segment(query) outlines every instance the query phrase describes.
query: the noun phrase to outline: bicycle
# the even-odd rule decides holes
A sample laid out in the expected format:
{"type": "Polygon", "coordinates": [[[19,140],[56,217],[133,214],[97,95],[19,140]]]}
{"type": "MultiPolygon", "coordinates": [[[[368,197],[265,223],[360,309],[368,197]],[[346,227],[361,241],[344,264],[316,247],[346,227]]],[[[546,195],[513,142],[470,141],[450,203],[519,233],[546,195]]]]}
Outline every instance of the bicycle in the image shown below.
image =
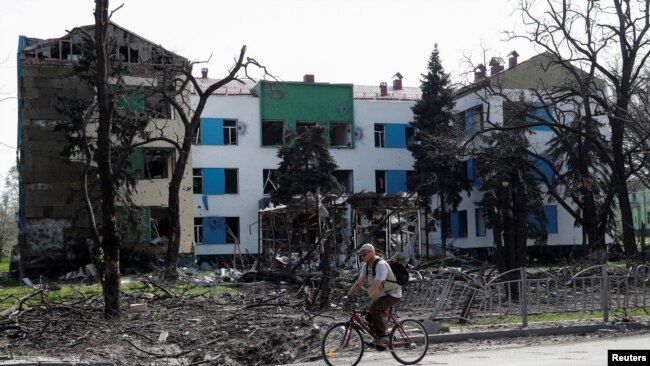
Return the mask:
{"type": "MultiPolygon", "coordinates": [[[[364,317],[365,312],[360,309],[357,304],[353,302],[351,315],[348,321],[335,323],[325,331],[321,344],[322,357],[329,366],[348,365],[358,365],[363,355],[365,346],[370,344],[364,342],[363,334],[375,341],[379,339],[378,335],[372,333],[364,317]]],[[[382,344],[373,344],[374,346],[388,348],[395,359],[399,362],[407,365],[416,363],[423,359],[428,349],[428,335],[422,323],[413,319],[398,320],[397,316],[392,309],[383,313],[384,319],[393,324],[388,343],[382,344]]]]}

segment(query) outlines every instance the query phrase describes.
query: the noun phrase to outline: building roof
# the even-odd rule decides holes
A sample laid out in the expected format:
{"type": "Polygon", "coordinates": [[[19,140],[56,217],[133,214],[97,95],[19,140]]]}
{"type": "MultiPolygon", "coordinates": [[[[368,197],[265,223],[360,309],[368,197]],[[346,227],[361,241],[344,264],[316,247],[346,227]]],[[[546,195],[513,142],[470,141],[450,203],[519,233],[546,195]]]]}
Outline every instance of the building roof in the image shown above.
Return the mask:
{"type": "Polygon", "coordinates": [[[361,100],[372,100],[395,101],[415,101],[421,99],[421,89],[418,87],[404,87],[398,91],[389,86],[387,88],[387,95],[383,96],[382,97],[379,84],[375,86],[367,85],[354,85],[354,99],[361,100]]]}
{"type": "MultiPolygon", "coordinates": [[[[353,95],[354,99],[361,100],[399,101],[414,101],[419,99],[421,95],[421,91],[419,87],[405,87],[400,90],[394,90],[389,86],[387,90],[387,95],[381,97],[380,90],[380,86],[360,85],[353,85],[353,95]]],[[[254,89],[258,81],[248,80],[232,81],[216,90],[212,95],[227,96],[255,96],[254,89]]],[[[202,90],[206,90],[211,85],[219,81],[221,79],[203,78],[195,78],[202,90]]],[[[195,94],[193,88],[190,93],[195,94]]]]}
{"type": "MultiPolygon", "coordinates": [[[[232,81],[221,87],[211,94],[213,95],[228,96],[254,96],[254,88],[257,83],[257,81],[246,79],[240,81],[236,80],[232,81]]],[[[204,91],[211,85],[219,81],[221,79],[203,78],[198,77],[196,80],[202,90],[204,91]]],[[[190,91],[192,94],[196,94],[193,87],[192,87],[190,91]]]]}

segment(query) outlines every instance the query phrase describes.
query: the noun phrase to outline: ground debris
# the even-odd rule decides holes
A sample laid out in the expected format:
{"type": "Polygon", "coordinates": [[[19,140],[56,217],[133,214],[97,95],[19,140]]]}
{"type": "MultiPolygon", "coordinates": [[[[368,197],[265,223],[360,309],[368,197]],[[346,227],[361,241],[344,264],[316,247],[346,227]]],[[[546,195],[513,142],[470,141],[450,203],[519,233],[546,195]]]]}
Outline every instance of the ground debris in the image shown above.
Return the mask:
{"type": "Polygon", "coordinates": [[[187,365],[191,364],[222,365],[277,365],[318,358],[321,333],[332,320],[331,310],[326,309],[316,313],[309,310],[301,287],[265,282],[249,284],[240,291],[217,297],[180,295],[150,277],[139,279],[145,287],[141,294],[125,294],[121,320],[104,320],[102,299],[93,297],[62,303],[32,301],[29,307],[20,307],[0,318],[0,352],[17,356],[56,357],[60,359],[75,359],[84,361],[111,360],[117,365],[187,365]],[[128,311],[131,304],[145,301],[147,311],[137,313],[128,311]]]}

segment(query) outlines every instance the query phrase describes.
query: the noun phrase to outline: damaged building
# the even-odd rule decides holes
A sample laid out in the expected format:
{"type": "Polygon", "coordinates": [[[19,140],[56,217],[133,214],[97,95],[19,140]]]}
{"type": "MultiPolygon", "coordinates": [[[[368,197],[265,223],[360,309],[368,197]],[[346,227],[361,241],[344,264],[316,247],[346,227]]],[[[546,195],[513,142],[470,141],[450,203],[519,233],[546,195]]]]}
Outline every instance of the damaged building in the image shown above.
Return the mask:
{"type": "MultiPolygon", "coordinates": [[[[19,225],[20,229],[19,248],[25,269],[58,272],[90,262],[89,253],[89,221],[83,198],[82,182],[85,164],[80,157],[63,155],[69,141],[59,127],[66,122],[66,116],[57,111],[56,104],[60,98],[74,98],[80,100],[92,100],[95,96],[88,86],[75,72],[75,64],[83,58],[84,34],[92,34],[95,26],[84,26],[72,30],[62,38],[40,39],[20,36],[18,50],[18,90],[19,104],[18,117],[19,225]]],[[[139,146],[130,159],[132,176],[136,179],[134,202],[140,209],[141,222],[129,224],[125,234],[126,248],[131,248],[138,252],[157,252],[164,246],[166,233],[168,182],[177,153],[171,145],[162,141],[139,146]]],[[[184,64],[187,60],[111,22],[109,32],[116,41],[115,56],[123,62],[126,71],[123,77],[128,86],[144,88],[156,84],[156,71],[170,66],[184,64]]],[[[182,139],[178,131],[183,131],[171,105],[162,102],[161,98],[141,94],[139,98],[128,101],[127,106],[148,113],[155,125],[164,126],[164,133],[172,139],[182,139]]],[[[187,169],[180,194],[181,212],[181,252],[192,253],[191,168],[187,169]]]]}
{"type": "MultiPolygon", "coordinates": [[[[271,259],[280,252],[309,251],[318,237],[313,202],[305,210],[303,202],[281,208],[269,206],[271,192],[277,188],[278,150],[287,135],[317,124],[326,128],[329,150],[339,167],[334,174],[343,188],[343,199],[361,191],[374,192],[379,196],[397,196],[406,192],[406,179],[412,169],[413,159],[406,147],[413,138],[413,129],[408,125],[412,118],[411,108],[421,95],[418,87],[402,87],[402,75],[396,73],[391,88],[384,82],[374,86],[316,82],[314,74],[305,75],[302,82],[232,82],[215,91],[208,101],[201,117],[201,130],[193,146],[195,254],[206,260],[213,256],[227,256],[239,251],[255,255],[262,252],[271,259]],[[304,222],[291,222],[311,215],[310,229],[297,230],[304,222]]],[[[353,242],[352,210],[348,202],[336,204],[336,215],[345,219],[345,232],[342,224],[337,224],[337,249],[353,242]]],[[[199,84],[204,89],[218,80],[209,78],[207,69],[203,69],[199,84]]],[[[193,95],[195,104],[198,97],[193,95]]]]}

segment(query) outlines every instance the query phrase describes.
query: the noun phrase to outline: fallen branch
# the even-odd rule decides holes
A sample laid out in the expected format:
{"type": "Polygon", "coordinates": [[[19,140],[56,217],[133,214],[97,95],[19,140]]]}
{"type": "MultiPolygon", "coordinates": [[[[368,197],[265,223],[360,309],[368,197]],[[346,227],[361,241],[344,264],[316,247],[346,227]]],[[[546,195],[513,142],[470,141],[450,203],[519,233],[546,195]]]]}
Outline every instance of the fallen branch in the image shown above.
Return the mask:
{"type": "Polygon", "coordinates": [[[25,302],[32,298],[33,297],[43,293],[43,289],[38,289],[29,294],[24,296],[20,298],[9,308],[4,310],[5,311],[0,312],[0,316],[3,317],[7,317],[14,313],[16,311],[20,310],[25,302]]]}

